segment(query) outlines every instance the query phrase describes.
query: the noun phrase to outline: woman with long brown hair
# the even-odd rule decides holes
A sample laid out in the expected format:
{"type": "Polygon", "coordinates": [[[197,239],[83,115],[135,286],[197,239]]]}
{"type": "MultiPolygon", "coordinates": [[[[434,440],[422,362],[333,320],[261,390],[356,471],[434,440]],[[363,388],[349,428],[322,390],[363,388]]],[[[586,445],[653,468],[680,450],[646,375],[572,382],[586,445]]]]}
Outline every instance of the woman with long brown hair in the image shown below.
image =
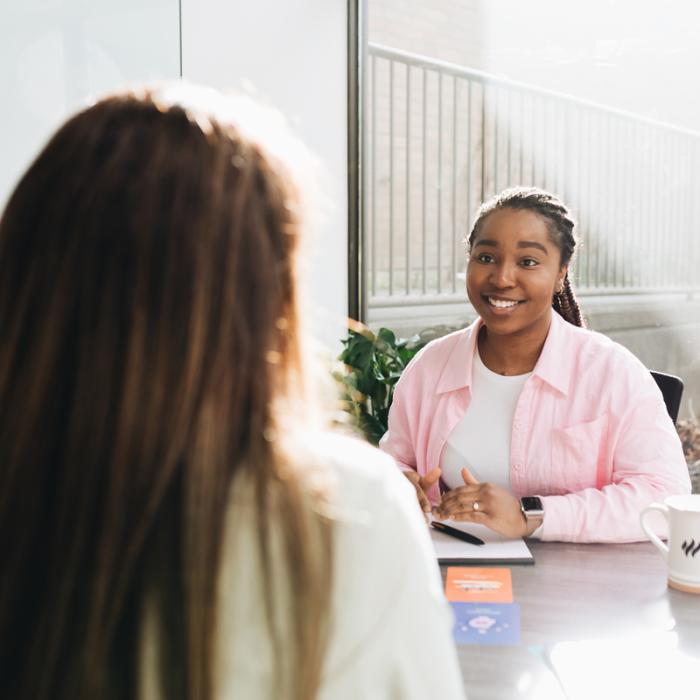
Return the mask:
{"type": "Polygon", "coordinates": [[[446,605],[414,495],[385,457],[365,446],[324,433],[308,378],[298,302],[297,253],[301,228],[300,201],[284,153],[290,143],[278,122],[245,101],[211,98],[205,107],[188,104],[187,88],[169,87],[110,96],[72,118],[57,132],[20,181],[0,222],[0,543],[0,696],[4,698],[306,698],[462,696],[446,605]]]}

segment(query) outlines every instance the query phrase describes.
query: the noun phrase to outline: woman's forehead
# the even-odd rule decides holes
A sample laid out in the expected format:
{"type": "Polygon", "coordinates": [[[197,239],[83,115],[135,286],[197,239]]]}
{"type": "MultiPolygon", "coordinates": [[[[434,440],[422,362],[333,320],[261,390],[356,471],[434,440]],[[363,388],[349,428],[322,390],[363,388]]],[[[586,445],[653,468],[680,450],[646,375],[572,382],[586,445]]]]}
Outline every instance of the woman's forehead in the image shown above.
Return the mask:
{"type": "Polygon", "coordinates": [[[491,242],[496,245],[532,241],[544,245],[556,247],[552,240],[552,234],[548,220],[539,214],[528,210],[512,209],[500,209],[488,215],[483,222],[472,244],[491,242]]]}

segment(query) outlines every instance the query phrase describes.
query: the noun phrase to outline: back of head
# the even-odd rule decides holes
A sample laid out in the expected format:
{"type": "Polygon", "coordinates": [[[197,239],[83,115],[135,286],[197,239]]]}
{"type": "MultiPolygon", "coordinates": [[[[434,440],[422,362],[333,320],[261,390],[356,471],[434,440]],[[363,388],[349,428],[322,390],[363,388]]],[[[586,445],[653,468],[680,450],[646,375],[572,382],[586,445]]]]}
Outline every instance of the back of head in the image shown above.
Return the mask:
{"type": "MultiPolygon", "coordinates": [[[[291,427],[281,422],[304,416],[308,405],[298,327],[296,259],[299,234],[298,195],[282,161],[269,144],[280,140],[278,124],[272,124],[269,139],[253,135],[268,118],[245,101],[221,100],[219,106],[188,106],[177,87],[112,95],[73,117],[57,132],[18,184],[0,223],[0,541],[4,567],[0,583],[0,656],[3,660],[2,697],[35,698],[135,697],[139,627],[147,591],[161,612],[166,697],[211,697],[213,689],[209,664],[222,527],[230,485],[237,470],[248,469],[262,510],[270,483],[284,481],[285,455],[275,438],[291,427]]],[[[289,478],[283,497],[292,517],[304,511],[304,496],[289,478]]],[[[289,546],[301,564],[290,573],[294,584],[307,575],[304,562],[314,555],[304,541],[289,546]]],[[[303,640],[301,646],[316,659],[322,642],[303,640]]],[[[312,580],[309,593],[299,593],[302,613],[316,589],[312,580]]],[[[318,680],[301,680],[302,693],[318,680]]]]}

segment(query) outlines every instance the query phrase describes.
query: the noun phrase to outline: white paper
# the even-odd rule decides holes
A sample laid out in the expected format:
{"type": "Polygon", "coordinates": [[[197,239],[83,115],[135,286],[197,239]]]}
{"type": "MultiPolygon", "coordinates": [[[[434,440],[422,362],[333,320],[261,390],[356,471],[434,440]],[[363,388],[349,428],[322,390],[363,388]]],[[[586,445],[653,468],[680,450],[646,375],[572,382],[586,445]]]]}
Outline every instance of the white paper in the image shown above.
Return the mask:
{"type": "Polygon", "coordinates": [[[434,527],[429,528],[432,541],[439,561],[446,563],[450,560],[487,560],[495,563],[499,561],[512,562],[519,559],[525,562],[532,560],[532,554],[522,538],[509,539],[482,525],[448,520],[440,520],[446,525],[473,535],[484,541],[485,545],[474,545],[437,531],[434,527]]]}

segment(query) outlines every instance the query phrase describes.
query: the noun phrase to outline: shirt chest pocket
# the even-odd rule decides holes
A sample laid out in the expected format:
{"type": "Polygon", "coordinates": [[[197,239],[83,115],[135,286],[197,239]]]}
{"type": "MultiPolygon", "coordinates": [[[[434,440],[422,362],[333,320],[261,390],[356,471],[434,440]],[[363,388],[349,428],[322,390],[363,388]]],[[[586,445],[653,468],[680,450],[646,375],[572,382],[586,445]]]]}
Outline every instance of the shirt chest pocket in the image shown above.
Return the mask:
{"type": "Polygon", "coordinates": [[[589,488],[598,488],[608,481],[605,468],[605,448],[608,426],[608,416],[604,415],[595,420],[552,430],[552,479],[551,483],[552,493],[567,493],[589,488]]]}

